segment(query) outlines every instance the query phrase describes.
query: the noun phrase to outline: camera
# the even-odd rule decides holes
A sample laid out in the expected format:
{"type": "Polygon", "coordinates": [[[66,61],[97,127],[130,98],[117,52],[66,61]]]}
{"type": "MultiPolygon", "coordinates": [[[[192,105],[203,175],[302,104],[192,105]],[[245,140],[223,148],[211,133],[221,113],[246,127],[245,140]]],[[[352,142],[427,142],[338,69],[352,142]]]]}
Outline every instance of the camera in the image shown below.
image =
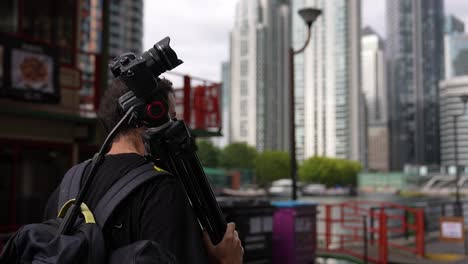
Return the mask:
{"type": "Polygon", "coordinates": [[[159,75],[176,67],[184,62],[179,60],[176,53],[170,46],[170,38],[166,37],[157,43],[150,49],[138,57],[133,53],[125,53],[115,58],[110,67],[113,76],[123,81],[130,91],[119,99],[119,104],[125,113],[131,106],[135,106],[136,110],[136,115],[134,119],[136,127],[143,124],[149,127],[159,126],[169,121],[168,112],[168,104],[167,99],[162,96],[162,92],[158,88],[159,75]]]}

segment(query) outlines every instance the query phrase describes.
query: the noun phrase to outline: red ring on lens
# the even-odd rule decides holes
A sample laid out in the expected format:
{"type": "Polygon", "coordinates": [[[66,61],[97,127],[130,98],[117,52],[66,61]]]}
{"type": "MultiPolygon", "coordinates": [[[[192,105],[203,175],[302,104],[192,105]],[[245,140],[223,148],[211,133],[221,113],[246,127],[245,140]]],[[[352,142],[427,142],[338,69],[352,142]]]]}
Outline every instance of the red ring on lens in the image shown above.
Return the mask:
{"type": "Polygon", "coordinates": [[[160,101],[155,101],[146,106],[147,116],[150,118],[156,120],[162,117],[163,117],[164,113],[166,113],[166,110],[162,102],[160,101]],[[160,112],[158,115],[154,115],[152,111],[153,107],[159,107],[161,111],[160,112]]]}

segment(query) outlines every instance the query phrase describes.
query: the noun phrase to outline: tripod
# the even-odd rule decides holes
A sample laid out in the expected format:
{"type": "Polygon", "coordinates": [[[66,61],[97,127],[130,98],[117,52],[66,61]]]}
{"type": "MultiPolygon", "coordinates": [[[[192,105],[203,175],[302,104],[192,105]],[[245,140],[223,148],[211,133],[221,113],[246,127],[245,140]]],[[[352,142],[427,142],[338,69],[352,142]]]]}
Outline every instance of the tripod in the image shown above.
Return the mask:
{"type": "Polygon", "coordinates": [[[195,141],[184,122],[180,120],[170,121],[163,129],[153,128],[148,129],[143,136],[147,150],[151,157],[160,157],[164,166],[179,179],[183,185],[188,199],[200,224],[208,233],[213,244],[218,244],[222,239],[226,230],[227,225],[222,213],[207,179],[196,153],[196,146],[195,141]]]}

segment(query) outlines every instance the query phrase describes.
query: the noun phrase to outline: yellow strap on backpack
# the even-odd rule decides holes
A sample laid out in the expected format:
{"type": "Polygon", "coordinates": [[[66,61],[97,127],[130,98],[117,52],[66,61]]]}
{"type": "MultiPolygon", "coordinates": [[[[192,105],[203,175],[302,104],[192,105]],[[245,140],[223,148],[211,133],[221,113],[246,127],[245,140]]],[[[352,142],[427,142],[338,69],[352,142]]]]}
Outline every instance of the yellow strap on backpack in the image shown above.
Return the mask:
{"type": "MultiPolygon", "coordinates": [[[[90,224],[95,224],[96,222],[94,217],[88,206],[84,203],[81,203],[80,209],[81,213],[84,217],[85,221],[85,223],[90,224]]],[[[66,214],[71,205],[75,202],[75,199],[72,199],[68,201],[63,205],[58,214],[58,217],[62,218],[65,217],[66,214]]]]}
{"type": "Polygon", "coordinates": [[[156,166],[154,166],[154,169],[159,172],[168,172],[156,166]]]}

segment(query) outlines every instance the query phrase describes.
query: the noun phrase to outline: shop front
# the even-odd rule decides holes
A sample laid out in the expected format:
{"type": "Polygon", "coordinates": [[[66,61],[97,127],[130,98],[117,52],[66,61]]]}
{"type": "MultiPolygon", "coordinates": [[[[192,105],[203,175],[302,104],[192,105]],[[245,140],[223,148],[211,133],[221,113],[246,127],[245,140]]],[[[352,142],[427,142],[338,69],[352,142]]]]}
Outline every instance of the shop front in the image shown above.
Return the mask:
{"type": "Polygon", "coordinates": [[[0,2],[0,14],[3,18],[0,24],[0,243],[4,234],[13,232],[21,225],[42,221],[43,212],[49,196],[57,186],[65,173],[72,165],[89,158],[96,152],[98,143],[97,136],[98,126],[93,109],[85,114],[80,107],[83,103],[83,87],[88,86],[92,90],[96,88],[100,76],[97,70],[93,80],[83,79],[81,62],[83,54],[91,56],[98,61],[99,55],[80,50],[81,19],[85,16],[80,11],[85,2],[72,0],[48,0],[44,1],[22,0],[6,0],[0,2]]]}
{"type": "Polygon", "coordinates": [[[92,143],[95,134],[96,124],[95,120],[77,118],[73,120],[62,120],[53,116],[46,118],[34,116],[5,115],[0,112],[0,121],[2,125],[0,129],[0,234],[12,232],[22,225],[41,221],[48,197],[58,185],[66,171],[73,165],[90,158],[99,146],[92,143]]]}

